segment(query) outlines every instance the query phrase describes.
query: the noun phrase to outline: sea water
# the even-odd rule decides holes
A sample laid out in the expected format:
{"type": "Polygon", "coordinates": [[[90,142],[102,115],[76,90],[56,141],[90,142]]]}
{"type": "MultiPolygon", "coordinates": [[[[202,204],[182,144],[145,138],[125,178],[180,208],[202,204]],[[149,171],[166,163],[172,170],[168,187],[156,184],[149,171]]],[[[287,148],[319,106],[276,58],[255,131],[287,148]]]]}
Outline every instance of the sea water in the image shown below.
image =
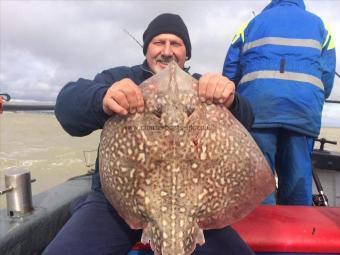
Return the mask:
{"type": "MultiPolygon", "coordinates": [[[[38,180],[32,184],[32,191],[34,195],[64,182],[71,177],[87,173],[93,166],[96,156],[97,149],[100,137],[100,130],[84,137],[72,137],[63,130],[53,114],[20,112],[15,113],[9,112],[4,112],[0,117],[0,189],[4,189],[4,172],[9,169],[15,167],[19,167],[31,171],[31,177],[38,180]]],[[[319,137],[323,137],[338,142],[337,145],[326,144],[324,149],[340,151],[340,128],[323,128],[319,137]]],[[[0,208],[5,206],[5,196],[0,196],[0,208]]],[[[315,147],[320,147],[317,142],[315,147]]]]}
{"type": "MultiPolygon", "coordinates": [[[[0,117],[0,190],[4,188],[4,172],[10,168],[17,167],[29,170],[31,173],[31,178],[38,180],[32,184],[32,191],[33,195],[39,193],[59,184],[64,182],[71,177],[87,173],[93,166],[96,156],[101,131],[97,131],[85,137],[72,137],[63,130],[53,114],[20,112],[16,113],[8,112],[4,112],[0,117]]],[[[5,207],[5,195],[0,196],[0,207],[5,207]]]]}

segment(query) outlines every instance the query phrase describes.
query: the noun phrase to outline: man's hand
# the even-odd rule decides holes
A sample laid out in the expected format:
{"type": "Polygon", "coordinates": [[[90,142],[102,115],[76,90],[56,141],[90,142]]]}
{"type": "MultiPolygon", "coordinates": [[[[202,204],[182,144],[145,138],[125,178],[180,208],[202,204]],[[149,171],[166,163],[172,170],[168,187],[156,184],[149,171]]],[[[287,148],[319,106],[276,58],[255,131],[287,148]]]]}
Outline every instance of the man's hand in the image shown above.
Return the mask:
{"type": "Polygon", "coordinates": [[[235,84],[227,78],[219,74],[213,74],[209,73],[201,76],[199,80],[198,89],[198,95],[201,101],[209,104],[213,102],[223,104],[228,108],[232,105],[235,97],[235,84]]]}
{"type": "Polygon", "coordinates": [[[110,116],[115,113],[119,115],[127,115],[128,113],[143,112],[144,110],[144,100],[141,91],[135,83],[131,79],[125,78],[111,85],[111,86],[107,91],[103,99],[103,109],[106,114],[110,116]]]}

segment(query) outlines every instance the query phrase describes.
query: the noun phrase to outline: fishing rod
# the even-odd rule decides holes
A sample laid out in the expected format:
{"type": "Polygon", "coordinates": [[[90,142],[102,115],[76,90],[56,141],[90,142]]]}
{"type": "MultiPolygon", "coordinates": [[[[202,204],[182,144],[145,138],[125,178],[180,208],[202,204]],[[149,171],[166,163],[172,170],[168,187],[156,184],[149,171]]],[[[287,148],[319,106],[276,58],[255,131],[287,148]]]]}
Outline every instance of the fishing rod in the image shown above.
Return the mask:
{"type": "MultiPolygon", "coordinates": [[[[333,103],[340,104],[340,100],[332,100],[328,99],[324,101],[327,103],[333,103]]],[[[339,78],[340,78],[340,74],[337,72],[335,72],[335,75],[339,78]]]]}
{"type": "Polygon", "coordinates": [[[315,168],[335,170],[340,169],[339,160],[335,159],[340,156],[340,155],[335,152],[331,152],[323,149],[326,143],[337,145],[337,141],[331,141],[324,138],[319,138],[315,140],[320,143],[319,149],[314,149],[312,153],[312,165],[313,163],[312,175],[314,182],[318,192],[318,194],[312,196],[314,206],[329,206],[328,198],[325,193],[322,185],[318,175],[315,168]]]}
{"type": "MultiPolygon", "coordinates": [[[[313,195],[313,204],[317,206],[329,206],[328,199],[324,191],[317,173],[313,166],[312,174],[316,188],[317,188],[319,194],[317,195],[313,195]]],[[[324,145],[325,143],[329,143],[334,145],[338,145],[336,141],[331,141],[324,139],[326,138],[322,138],[320,139],[316,139],[316,141],[320,142],[320,148],[312,153],[312,158],[313,156],[315,157],[320,154],[321,154],[321,156],[324,151],[324,145]]],[[[325,100],[326,103],[331,103],[340,104],[340,100],[325,100]]],[[[338,78],[340,78],[340,74],[336,71],[335,74],[338,78]]],[[[333,162],[333,161],[328,159],[328,164],[333,162]]],[[[327,157],[331,156],[327,152],[326,157],[327,157]]],[[[321,160],[320,157],[319,160],[321,160]]]]}
{"type": "Polygon", "coordinates": [[[313,167],[312,172],[312,176],[314,180],[314,182],[319,194],[315,195],[312,196],[313,204],[313,205],[318,206],[329,206],[328,198],[325,193],[320,180],[317,173],[316,172],[316,171],[313,167]]]}
{"type": "MultiPolygon", "coordinates": [[[[340,100],[325,100],[326,103],[339,103],[340,105],[340,100]]],[[[339,78],[340,78],[340,74],[337,72],[335,72],[335,75],[339,78]]]]}
{"type": "Polygon", "coordinates": [[[142,48],[143,48],[143,46],[131,33],[130,34],[128,30],[124,28],[123,31],[129,36],[142,48]]]}

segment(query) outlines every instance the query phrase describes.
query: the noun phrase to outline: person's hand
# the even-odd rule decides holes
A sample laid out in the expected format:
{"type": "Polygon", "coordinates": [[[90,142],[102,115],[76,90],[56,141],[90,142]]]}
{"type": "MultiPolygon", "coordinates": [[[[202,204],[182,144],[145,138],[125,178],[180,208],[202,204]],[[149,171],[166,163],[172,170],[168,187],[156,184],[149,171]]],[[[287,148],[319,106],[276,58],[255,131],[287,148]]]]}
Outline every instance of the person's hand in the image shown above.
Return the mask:
{"type": "Polygon", "coordinates": [[[111,86],[107,91],[103,99],[103,109],[106,114],[110,116],[115,113],[119,115],[127,115],[128,113],[143,112],[144,110],[144,101],[142,93],[138,86],[134,83],[131,79],[125,78],[111,85],[111,86]]]}
{"type": "Polygon", "coordinates": [[[225,77],[220,74],[213,74],[209,73],[201,76],[198,83],[198,95],[201,101],[209,104],[214,102],[215,103],[219,103],[224,105],[228,108],[231,106],[235,98],[235,84],[226,77],[225,77]]]}

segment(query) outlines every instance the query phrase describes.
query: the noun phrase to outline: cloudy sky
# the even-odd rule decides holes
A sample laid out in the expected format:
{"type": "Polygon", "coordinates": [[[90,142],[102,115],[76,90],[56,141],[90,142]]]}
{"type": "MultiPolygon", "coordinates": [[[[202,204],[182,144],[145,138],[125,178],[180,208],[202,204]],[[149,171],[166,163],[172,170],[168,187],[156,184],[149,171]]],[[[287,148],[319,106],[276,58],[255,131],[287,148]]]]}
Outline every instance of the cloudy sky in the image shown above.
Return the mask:
{"type": "MultiPolygon", "coordinates": [[[[40,0],[0,0],[0,92],[8,92],[15,99],[23,99],[49,101],[54,101],[61,87],[69,81],[76,80],[80,77],[92,79],[95,74],[105,69],[121,65],[133,65],[141,63],[144,58],[141,47],[125,33],[124,29],[128,30],[137,40],[142,41],[142,35],[149,22],[160,13],[168,12],[180,14],[186,23],[190,33],[193,50],[193,55],[188,64],[193,72],[221,72],[226,52],[234,34],[241,25],[260,12],[270,1],[266,0],[231,1],[111,1],[98,1],[80,0],[76,1],[40,0]]],[[[336,48],[340,50],[340,0],[305,0],[307,10],[315,13],[324,19],[331,27],[335,40],[336,48]]],[[[340,126],[340,105],[327,104],[324,111],[324,124],[340,126]]],[[[336,77],[331,99],[340,100],[340,79],[336,77]]],[[[340,64],[340,53],[336,61],[340,64]]],[[[340,68],[336,68],[339,74],[340,68]]]]}

